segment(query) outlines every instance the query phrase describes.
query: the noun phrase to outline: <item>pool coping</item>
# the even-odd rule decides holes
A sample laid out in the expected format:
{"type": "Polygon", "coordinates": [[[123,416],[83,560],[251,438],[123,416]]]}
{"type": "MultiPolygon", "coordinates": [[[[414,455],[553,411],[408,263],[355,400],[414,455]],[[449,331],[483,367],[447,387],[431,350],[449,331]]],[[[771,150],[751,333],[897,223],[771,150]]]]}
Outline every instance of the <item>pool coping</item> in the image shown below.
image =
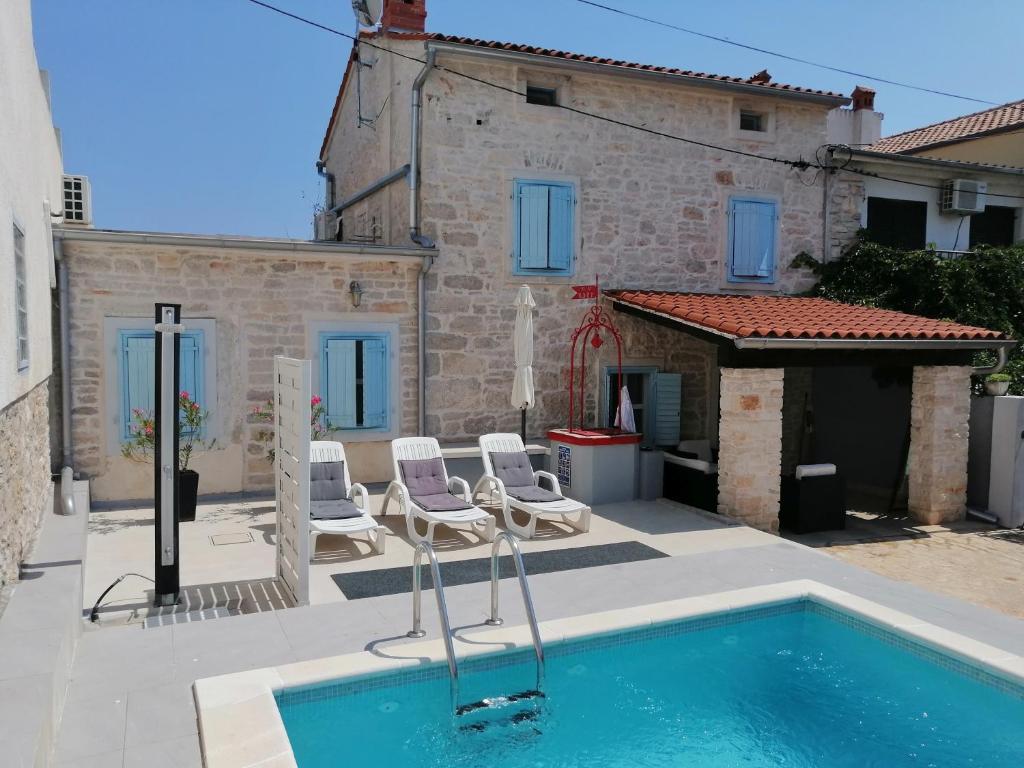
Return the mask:
{"type": "MultiPolygon", "coordinates": [[[[204,765],[208,768],[298,768],[275,698],[275,693],[292,688],[446,662],[443,639],[438,638],[402,644],[377,652],[364,651],[196,680],[193,686],[204,765]]],[[[540,622],[540,634],[545,644],[652,625],[803,600],[808,600],[852,614],[857,618],[999,676],[1024,685],[1024,658],[872,601],[815,581],[802,579],[540,622]]],[[[532,638],[527,624],[462,633],[455,637],[457,659],[532,648],[532,638]]]]}

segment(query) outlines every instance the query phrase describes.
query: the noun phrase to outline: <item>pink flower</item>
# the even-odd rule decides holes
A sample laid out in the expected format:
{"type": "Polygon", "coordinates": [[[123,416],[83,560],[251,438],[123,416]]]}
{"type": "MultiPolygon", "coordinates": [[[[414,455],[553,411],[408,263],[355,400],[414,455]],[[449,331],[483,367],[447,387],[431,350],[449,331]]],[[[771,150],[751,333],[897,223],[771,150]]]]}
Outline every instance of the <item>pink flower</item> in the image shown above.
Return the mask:
{"type": "Polygon", "coordinates": [[[311,405],[314,406],[320,405],[322,402],[322,398],[317,395],[313,395],[311,401],[311,405]]]}
{"type": "Polygon", "coordinates": [[[146,426],[144,429],[145,434],[148,436],[152,436],[154,431],[152,426],[146,426]]]}
{"type": "Polygon", "coordinates": [[[188,391],[184,390],[182,390],[179,395],[179,397],[185,400],[189,400],[190,396],[188,391]]]}

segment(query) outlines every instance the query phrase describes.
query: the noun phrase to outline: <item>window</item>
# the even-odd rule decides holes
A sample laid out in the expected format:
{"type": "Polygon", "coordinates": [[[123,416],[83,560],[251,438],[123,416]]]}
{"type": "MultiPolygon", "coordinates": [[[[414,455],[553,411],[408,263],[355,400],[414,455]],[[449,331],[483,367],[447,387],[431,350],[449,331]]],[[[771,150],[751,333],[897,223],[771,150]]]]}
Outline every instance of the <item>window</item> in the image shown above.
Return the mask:
{"type": "Polygon", "coordinates": [[[740,110],[740,129],[744,131],[763,132],[767,131],[765,116],[764,114],[748,110],[740,110]]]}
{"type": "Polygon", "coordinates": [[[526,99],[527,103],[543,106],[557,106],[557,90],[553,88],[534,86],[528,84],[526,88],[526,99]]]}
{"type": "Polygon", "coordinates": [[[895,248],[913,250],[923,249],[926,244],[927,203],[922,201],[903,200],[878,197],[869,197],[867,203],[867,219],[866,228],[873,242],[895,248]]]}
{"type": "Polygon", "coordinates": [[[15,294],[14,298],[15,314],[17,368],[21,371],[27,369],[29,365],[28,310],[27,282],[25,252],[25,235],[16,223],[13,227],[14,260],[15,266],[15,294]]]}
{"type": "Polygon", "coordinates": [[[777,206],[774,201],[751,198],[731,198],[729,203],[728,280],[732,282],[773,282],[775,278],[775,235],[777,219],[777,206]]]}
{"type": "MultiPolygon", "coordinates": [[[[134,412],[152,413],[155,406],[155,339],[153,330],[139,329],[120,329],[118,333],[119,364],[120,440],[128,440],[134,412]]],[[[179,391],[187,391],[192,399],[203,409],[208,409],[205,393],[204,350],[204,332],[200,330],[186,330],[180,337],[179,391]]]]}
{"type": "MultiPolygon", "coordinates": [[[[656,445],[675,445],[679,442],[681,403],[681,373],[660,373],[655,367],[623,366],[622,385],[627,388],[633,409],[635,426],[642,435],[641,447],[652,447],[656,445]]],[[[612,427],[615,423],[618,407],[618,367],[610,366],[605,369],[605,425],[612,427]]]]}
{"type": "Polygon", "coordinates": [[[574,185],[570,183],[526,180],[517,179],[514,184],[515,230],[514,259],[514,270],[516,274],[552,274],[571,275],[575,251],[575,198],[574,185]]]}
{"type": "Polygon", "coordinates": [[[1017,208],[1003,206],[986,206],[983,213],[972,215],[970,221],[970,249],[979,245],[1008,246],[1014,243],[1015,235],[1017,208]]]}
{"type": "Polygon", "coordinates": [[[389,367],[390,333],[331,333],[320,333],[321,350],[320,387],[326,408],[328,425],[333,429],[351,429],[385,431],[389,429],[390,400],[389,367]]]}

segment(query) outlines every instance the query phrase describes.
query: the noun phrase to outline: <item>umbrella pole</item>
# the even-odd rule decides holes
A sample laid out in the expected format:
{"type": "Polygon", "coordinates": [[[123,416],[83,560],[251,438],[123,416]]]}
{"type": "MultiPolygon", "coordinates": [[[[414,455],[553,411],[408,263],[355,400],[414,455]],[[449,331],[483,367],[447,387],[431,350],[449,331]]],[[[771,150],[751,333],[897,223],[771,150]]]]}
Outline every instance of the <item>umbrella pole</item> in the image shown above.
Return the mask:
{"type": "Polygon", "coordinates": [[[521,437],[525,446],[526,440],[526,409],[521,407],[521,437]]]}

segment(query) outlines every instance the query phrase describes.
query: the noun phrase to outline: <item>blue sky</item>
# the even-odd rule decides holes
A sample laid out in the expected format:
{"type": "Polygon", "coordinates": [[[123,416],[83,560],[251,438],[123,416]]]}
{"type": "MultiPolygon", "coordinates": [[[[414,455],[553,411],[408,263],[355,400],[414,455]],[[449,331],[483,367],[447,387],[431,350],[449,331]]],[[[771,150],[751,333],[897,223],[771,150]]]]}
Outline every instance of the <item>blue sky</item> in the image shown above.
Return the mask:
{"type": "MultiPolygon", "coordinates": [[[[350,46],[349,41],[293,22],[242,0],[33,0],[36,44],[40,66],[50,71],[56,124],[62,129],[66,171],[91,176],[96,226],[121,229],[309,237],[313,207],[323,190],[313,167],[350,46]]],[[[848,69],[1003,103],[1024,96],[1019,77],[1019,30],[1024,28],[1024,4],[1016,0],[983,0],[971,3],[877,0],[779,0],[775,2],[630,0],[605,0],[607,4],[735,40],[848,69]]],[[[849,93],[857,79],[634,21],[569,0],[428,0],[428,30],[510,41],[744,77],[767,67],[776,81],[849,93]]],[[[982,109],[982,105],[864,81],[878,90],[876,108],[884,112],[886,134],[982,109]]],[[[348,0],[271,0],[279,6],[348,32],[354,27],[348,0]]]]}

